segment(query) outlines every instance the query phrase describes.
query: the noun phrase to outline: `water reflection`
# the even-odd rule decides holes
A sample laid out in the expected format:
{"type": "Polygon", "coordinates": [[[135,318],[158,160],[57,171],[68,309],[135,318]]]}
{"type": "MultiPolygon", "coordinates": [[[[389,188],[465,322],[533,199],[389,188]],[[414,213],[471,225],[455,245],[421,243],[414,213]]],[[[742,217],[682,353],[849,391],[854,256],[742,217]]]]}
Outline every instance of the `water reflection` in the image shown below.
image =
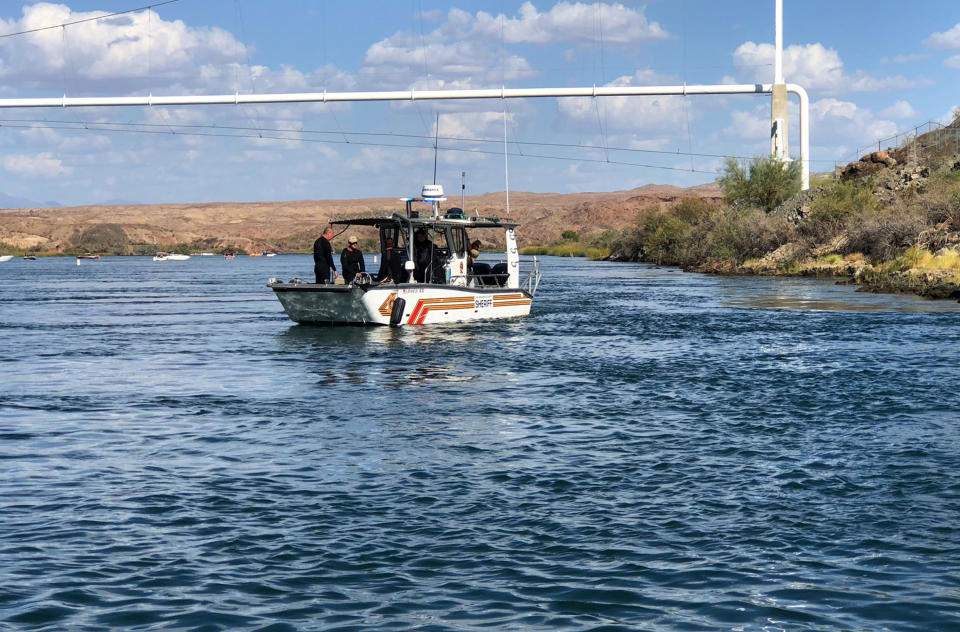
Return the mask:
{"type": "Polygon", "coordinates": [[[736,277],[719,277],[716,287],[720,304],[725,307],[793,310],[802,311],[902,312],[960,312],[960,303],[948,301],[935,301],[912,295],[895,295],[858,292],[854,286],[839,284],[833,279],[782,279],[763,277],[750,278],[736,277]]]}
{"type": "Polygon", "coordinates": [[[290,349],[301,350],[306,349],[327,349],[331,347],[346,347],[376,345],[391,348],[397,348],[404,330],[380,326],[363,327],[333,326],[317,326],[292,324],[278,333],[278,337],[281,345],[290,349]]]}

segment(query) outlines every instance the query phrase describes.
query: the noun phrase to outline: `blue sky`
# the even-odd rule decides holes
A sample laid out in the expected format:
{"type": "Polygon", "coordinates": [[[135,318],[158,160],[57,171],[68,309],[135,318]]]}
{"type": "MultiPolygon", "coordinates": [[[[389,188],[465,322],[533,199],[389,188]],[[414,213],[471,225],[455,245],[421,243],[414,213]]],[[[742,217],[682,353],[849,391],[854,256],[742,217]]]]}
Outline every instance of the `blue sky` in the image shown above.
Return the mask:
{"type": "MultiPolygon", "coordinates": [[[[180,0],[153,9],[0,39],[0,96],[105,96],[462,88],[772,82],[774,0],[661,0],[621,3],[282,0],[180,0]]],[[[467,171],[468,194],[504,190],[503,103],[499,101],[323,104],[160,108],[0,109],[0,192],[33,200],[54,200],[66,205],[124,201],[152,203],[397,197],[414,193],[433,177],[432,137],[439,113],[438,182],[458,192],[461,171],[467,171]]],[[[893,0],[784,0],[785,80],[805,86],[811,96],[813,171],[827,171],[876,141],[929,120],[947,120],[960,101],[955,88],[960,78],[960,4],[954,0],[928,0],[908,10],[893,0]]],[[[692,185],[712,181],[724,155],[751,156],[768,152],[769,96],[746,96],[510,100],[506,104],[511,189],[542,192],[612,191],[652,184],[692,185]]],[[[137,8],[149,2],[109,0],[45,3],[8,0],[0,5],[0,35],[137,8]]],[[[790,123],[790,154],[799,149],[795,106],[790,123]]]]}

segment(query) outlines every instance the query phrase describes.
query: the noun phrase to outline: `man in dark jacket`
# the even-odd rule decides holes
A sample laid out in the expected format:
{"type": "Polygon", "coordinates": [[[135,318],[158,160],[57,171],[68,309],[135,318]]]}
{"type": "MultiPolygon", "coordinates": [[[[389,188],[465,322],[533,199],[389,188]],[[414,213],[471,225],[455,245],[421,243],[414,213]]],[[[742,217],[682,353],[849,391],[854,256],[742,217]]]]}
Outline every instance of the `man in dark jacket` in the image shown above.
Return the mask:
{"type": "Polygon", "coordinates": [[[384,244],[383,258],[376,278],[377,282],[383,282],[388,280],[394,283],[403,283],[404,274],[401,253],[394,248],[394,241],[390,238],[386,238],[384,244]]]}
{"type": "Polygon", "coordinates": [[[348,247],[343,250],[340,257],[342,274],[343,274],[344,283],[349,284],[354,282],[358,273],[365,272],[365,265],[362,252],[358,249],[358,240],[356,236],[350,236],[348,240],[348,247]]]}
{"type": "Polygon", "coordinates": [[[330,283],[330,273],[332,269],[335,279],[337,275],[337,270],[334,263],[332,255],[332,248],[330,242],[335,232],[329,226],[323,233],[321,237],[316,240],[313,247],[314,269],[316,277],[316,283],[321,284],[325,284],[330,283]]]}
{"type": "Polygon", "coordinates": [[[418,283],[431,282],[433,274],[431,274],[433,265],[434,245],[423,228],[418,228],[414,234],[414,256],[415,268],[414,275],[415,279],[418,283]]]}

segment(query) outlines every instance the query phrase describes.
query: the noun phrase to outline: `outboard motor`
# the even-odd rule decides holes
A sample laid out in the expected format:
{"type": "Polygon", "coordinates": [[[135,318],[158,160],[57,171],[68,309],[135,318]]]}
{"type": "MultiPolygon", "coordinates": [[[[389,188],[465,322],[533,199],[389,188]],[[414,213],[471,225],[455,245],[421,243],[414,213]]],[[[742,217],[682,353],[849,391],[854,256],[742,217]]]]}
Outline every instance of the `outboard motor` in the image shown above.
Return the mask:
{"type": "Polygon", "coordinates": [[[390,319],[390,327],[400,327],[403,316],[405,307],[405,299],[401,298],[395,298],[392,307],[390,319]]]}

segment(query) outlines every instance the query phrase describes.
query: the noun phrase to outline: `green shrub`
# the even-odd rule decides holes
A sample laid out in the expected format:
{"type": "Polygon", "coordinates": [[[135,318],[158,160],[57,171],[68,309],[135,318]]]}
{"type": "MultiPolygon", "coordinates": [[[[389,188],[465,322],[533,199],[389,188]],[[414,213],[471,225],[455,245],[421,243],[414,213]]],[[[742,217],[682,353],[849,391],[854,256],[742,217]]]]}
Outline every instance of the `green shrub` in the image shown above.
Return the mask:
{"type": "Polygon", "coordinates": [[[531,246],[520,249],[520,254],[527,255],[543,255],[565,257],[586,257],[594,260],[603,259],[610,255],[610,251],[608,248],[580,245],[573,242],[562,242],[544,246],[531,246]]]}
{"type": "Polygon", "coordinates": [[[746,208],[730,208],[720,215],[702,235],[696,256],[700,263],[711,259],[733,261],[739,264],[748,259],[761,257],[791,240],[794,236],[794,226],[784,218],[770,216],[758,209],[746,208]]]}
{"type": "Polygon", "coordinates": [[[844,230],[848,223],[876,213],[879,207],[878,202],[867,187],[851,181],[830,181],[822,184],[822,193],[810,203],[808,214],[800,224],[800,233],[818,242],[828,241],[844,230]]]}
{"type": "Polygon", "coordinates": [[[591,247],[604,248],[609,249],[611,244],[619,236],[616,230],[608,229],[590,239],[589,244],[591,247]]]}
{"type": "Polygon", "coordinates": [[[717,209],[702,198],[693,196],[688,196],[680,199],[671,206],[668,212],[677,218],[692,226],[699,224],[704,221],[712,215],[716,213],[717,209]]]}
{"type": "Polygon", "coordinates": [[[735,159],[727,158],[722,175],[717,179],[724,192],[725,199],[730,206],[759,208],[768,213],[801,190],[801,166],[799,161],[785,163],[773,157],[758,157],[751,161],[749,168],[745,168],[735,159]]]}
{"type": "Polygon", "coordinates": [[[663,213],[647,215],[643,228],[642,248],[645,259],[661,265],[665,263],[672,265],[681,263],[683,251],[687,236],[691,230],[690,224],[670,214],[663,213]]]}
{"type": "Polygon", "coordinates": [[[642,242],[642,232],[639,227],[628,227],[621,232],[619,236],[612,241],[610,245],[611,256],[615,259],[631,261],[636,261],[641,260],[642,242]]]}
{"type": "Polygon", "coordinates": [[[570,230],[564,230],[561,235],[561,239],[566,241],[579,242],[579,235],[576,231],[570,230]]]}

